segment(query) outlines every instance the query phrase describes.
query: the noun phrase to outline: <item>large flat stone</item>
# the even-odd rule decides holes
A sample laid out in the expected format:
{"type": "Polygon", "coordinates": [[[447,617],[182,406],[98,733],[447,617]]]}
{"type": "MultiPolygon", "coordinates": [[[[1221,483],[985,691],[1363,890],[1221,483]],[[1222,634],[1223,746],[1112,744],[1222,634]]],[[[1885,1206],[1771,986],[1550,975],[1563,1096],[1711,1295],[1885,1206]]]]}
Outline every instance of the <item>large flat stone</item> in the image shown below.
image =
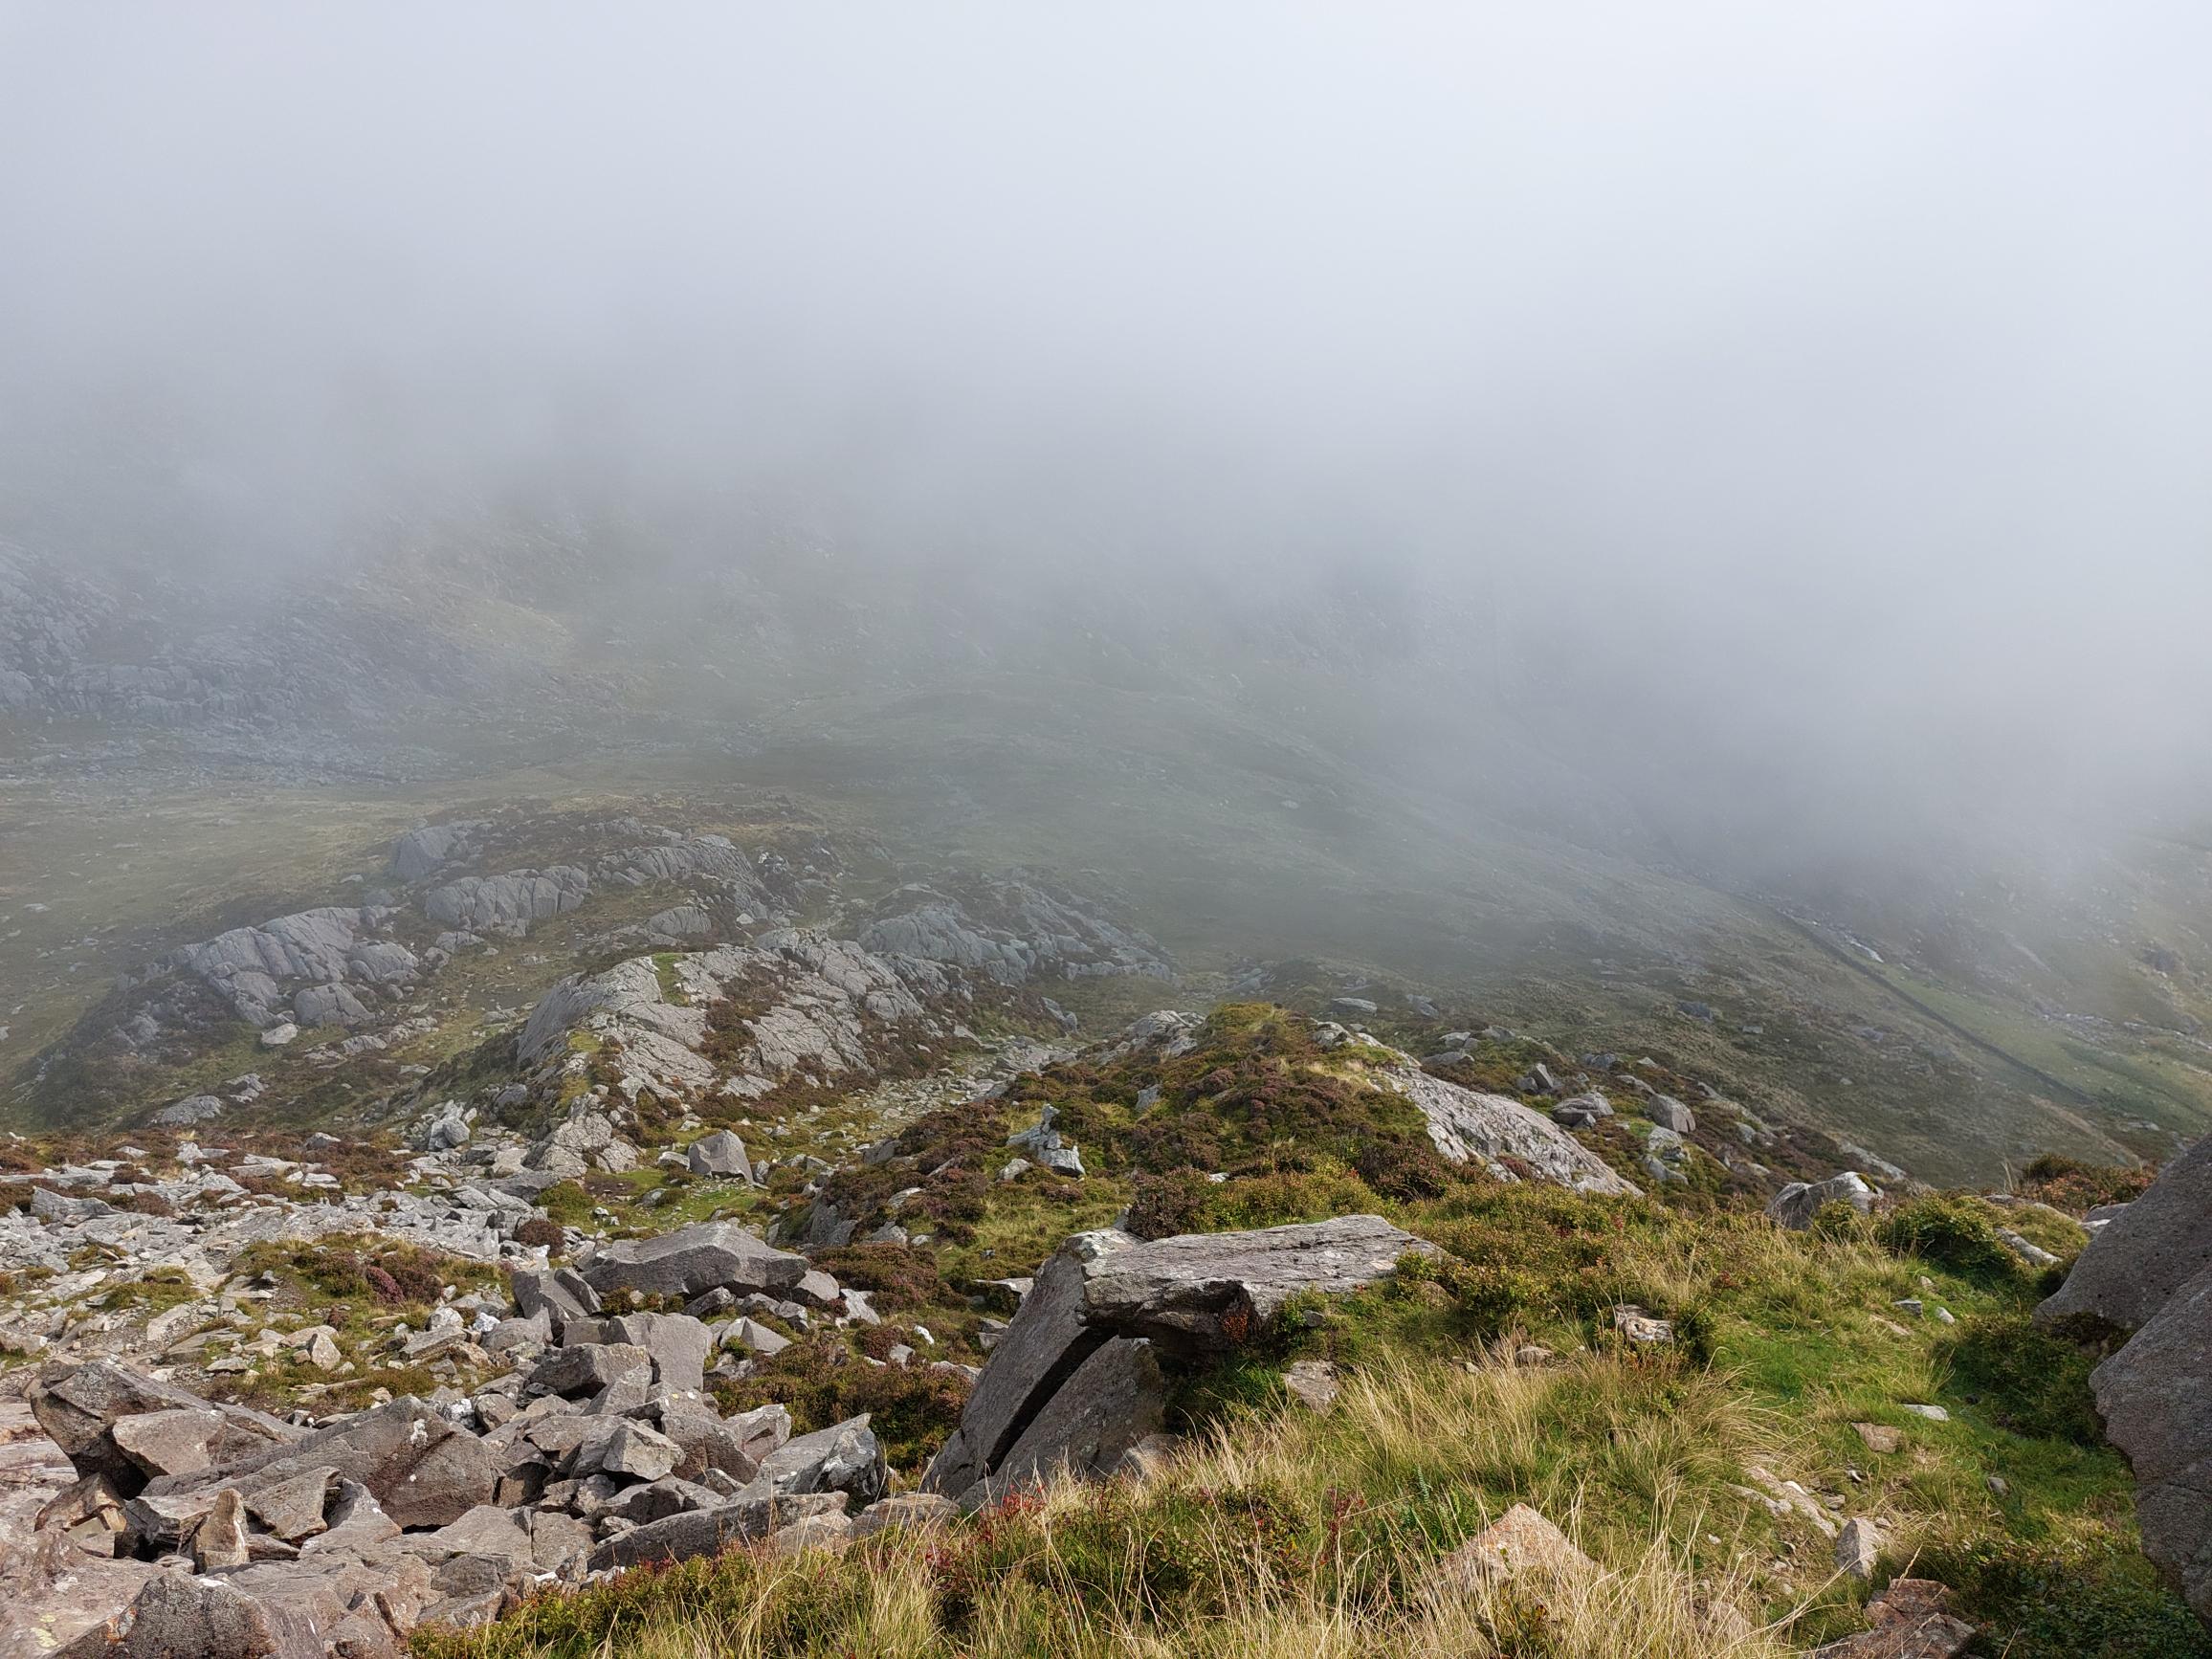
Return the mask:
{"type": "Polygon", "coordinates": [[[591,1572],[713,1554],[734,1545],[760,1541],[778,1530],[819,1515],[844,1514],[848,1500],[843,1492],[777,1493],[761,1485],[716,1508],[682,1513],[629,1530],[597,1545],[587,1559],[591,1572]]]}
{"type": "Polygon", "coordinates": [[[1374,1215],[1352,1215],[1322,1222],[1238,1232],[1181,1235],[1132,1246],[1085,1265],[1079,1316],[1085,1325],[1117,1335],[1148,1338],[1172,1354],[1230,1351],[1256,1336],[1294,1295],[1310,1293],[1336,1294],[1369,1287],[1390,1277],[1400,1257],[1408,1252],[1435,1254],[1435,1248],[1374,1215]]]}
{"type": "Polygon", "coordinates": [[[583,1270],[584,1279],[602,1296],[633,1290],[652,1295],[692,1296],[719,1286],[740,1294],[786,1290],[796,1286],[810,1268],[806,1257],[776,1250],[734,1223],[697,1223],[652,1239],[617,1241],[603,1248],[583,1270]]]}

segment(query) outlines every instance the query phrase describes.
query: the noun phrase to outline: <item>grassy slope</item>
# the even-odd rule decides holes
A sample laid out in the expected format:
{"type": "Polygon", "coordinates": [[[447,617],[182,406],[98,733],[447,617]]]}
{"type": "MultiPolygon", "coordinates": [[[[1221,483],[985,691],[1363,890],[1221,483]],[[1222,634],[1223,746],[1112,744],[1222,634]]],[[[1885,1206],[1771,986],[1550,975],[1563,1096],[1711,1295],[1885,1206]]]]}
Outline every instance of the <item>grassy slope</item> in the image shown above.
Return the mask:
{"type": "MultiPolygon", "coordinates": [[[[1933,1200],[1873,1224],[1837,1213],[1816,1233],[1789,1235],[1694,1183],[1671,1202],[1593,1200],[1343,1154],[1405,1142],[1401,1102],[1363,1091],[1358,1053],[1319,1054],[1292,1024],[1252,1008],[1217,1020],[1202,1051],[1177,1062],[1067,1069],[1025,1084],[996,1120],[921,1119],[900,1143],[926,1166],[975,1141],[902,1212],[934,1244],[838,1264],[876,1270],[890,1324],[865,1339],[879,1344],[926,1321],[956,1357],[973,1354],[972,1280],[1028,1270],[1061,1232],[1089,1224],[1199,1145],[1233,1178],[1200,1189],[1183,1222],[1203,1228],[1376,1209],[1446,1248],[1444,1260],[1348,1301],[1300,1311],[1227,1363],[1183,1377],[1174,1416],[1192,1449],[1144,1484],[1060,1489],[940,1535],[880,1538],[841,1559],[747,1552],[537,1601],[486,1632],[418,1636],[424,1654],[501,1659],[719,1654],[1767,1654],[1855,1629],[1866,1587],[1834,1578],[1826,1538],[1757,1496],[1758,1468],[1887,1526],[1883,1575],[1907,1568],[1946,1579],[1989,1629],[1980,1650],[2023,1659],[2212,1654],[2201,1628],[2135,1552],[2127,1471],[2097,1440],[2087,1396],[2088,1356],[2031,1332],[2024,1316],[2042,1293],[1992,1235],[1998,1213],[1979,1199],[1933,1200]],[[1517,1500],[1564,1522],[1608,1572],[1551,1597],[1432,1598],[1427,1565],[1517,1500]],[[963,1182],[958,1164],[996,1163],[998,1136],[1050,1095],[1105,1176],[1071,1199],[1039,1180],[963,1182]],[[1321,1417],[1285,1401],[1274,1379],[1293,1358],[1332,1359],[1349,1380],[1344,1399],[1321,1417]],[[1673,1318],[1678,1340],[1665,1352],[1628,1352],[1612,1334],[1611,1308],[1626,1302],[1673,1318]],[[1852,1424],[1896,1428],[1897,1451],[1871,1453],[1852,1424]],[[1531,1339],[1560,1356],[1541,1368],[1512,1363],[1531,1339]],[[1166,1092],[1149,1114],[1130,1104],[1153,1081],[1166,1092]],[[1951,1421],[1931,1424],[1904,1407],[1940,1404],[1951,1421]]],[[[877,1409],[909,1480],[956,1405],[920,1372],[830,1363],[842,1335],[802,1344],[728,1401],[791,1400],[805,1428],[852,1409],[877,1409]]],[[[2002,1214],[2069,1254],[2081,1230],[2048,1211],[2002,1214]]],[[[867,1181],[831,1193],[858,1208],[867,1181]]]]}

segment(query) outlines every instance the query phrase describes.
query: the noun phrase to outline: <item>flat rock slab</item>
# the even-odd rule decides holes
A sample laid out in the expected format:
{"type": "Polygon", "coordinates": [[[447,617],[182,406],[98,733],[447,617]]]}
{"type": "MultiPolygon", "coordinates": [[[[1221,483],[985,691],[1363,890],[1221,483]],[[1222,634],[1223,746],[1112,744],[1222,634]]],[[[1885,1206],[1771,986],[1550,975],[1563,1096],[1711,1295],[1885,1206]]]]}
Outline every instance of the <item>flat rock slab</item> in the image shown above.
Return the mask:
{"type": "Polygon", "coordinates": [[[733,1545],[760,1541],[776,1531],[820,1515],[844,1514],[849,1500],[844,1493],[775,1493],[761,1486],[717,1508],[682,1513],[626,1531],[599,1544],[588,1557],[588,1570],[596,1571],[714,1554],[733,1545]]]}
{"type": "Polygon", "coordinates": [[[797,1286],[811,1267],[804,1256],[775,1250],[756,1235],[731,1223],[698,1223],[652,1239],[617,1241],[603,1248],[582,1271],[584,1278],[600,1296],[634,1290],[650,1295],[694,1296],[719,1286],[738,1294],[785,1291],[797,1286]]]}
{"type": "Polygon", "coordinates": [[[2181,1287],[2212,1263],[2212,1137],[2205,1137],[2162,1170],[2152,1185],[2098,1230],[2077,1259],[2061,1288],[2038,1307],[2034,1318],[2043,1327],[2073,1322],[2098,1329],[2132,1332],[2145,1326],[2181,1287]]]}
{"type": "Polygon", "coordinates": [[[1294,1295],[1311,1293],[1340,1294],[1371,1286],[1390,1277],[1400,1257],[1407,1253],[1437,1254],[1436,1248],[1373,1215],[1353,1215],[1323,1222],[1237,1232],[1180,1235],[1117,1250],[1085,1265],[1079,1316],[1084,1325],[1120,1336],[1146,1338],[1178,1355],[1228,1351],[1256,1336],[1294,1295]]]}
{"type": "Polygon", "coordinates": [[[1542,1180],[1593,1195],[1634,1196],[1640,1191],[1552,1120],[1507,1096],[1472,1092],[1406,1064],[1380,1073],[1381,1080],[1409,1097],[1426,1118],[1430,1139],[1442,1155],[1452,1162],[1475,1162],[1499,1179],[1510,1182],[1521,1179],[1503,1160],[1509,1156],[1542,1180]]]}

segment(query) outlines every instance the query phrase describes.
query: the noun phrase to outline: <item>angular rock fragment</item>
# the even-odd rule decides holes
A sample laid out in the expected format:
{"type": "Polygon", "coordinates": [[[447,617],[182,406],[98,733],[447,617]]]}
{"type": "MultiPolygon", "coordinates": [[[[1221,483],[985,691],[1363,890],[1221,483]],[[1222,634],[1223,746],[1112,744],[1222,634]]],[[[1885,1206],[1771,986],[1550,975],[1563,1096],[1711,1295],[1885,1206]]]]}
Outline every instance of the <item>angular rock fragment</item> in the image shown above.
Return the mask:
{"type": "Polygon", "coordinates": [[[638,1291],[650,1295],[694,1296],[719,1286],[737,1293],[784,1291],[795,1287],[810,1269],[806,1257],[777,1250],[732,1223],[698,1223],[652,1239],[617,1241],[602,1249],[583,1270],[583,1277],[603,1297],[614,1292],[638,1291]]]}

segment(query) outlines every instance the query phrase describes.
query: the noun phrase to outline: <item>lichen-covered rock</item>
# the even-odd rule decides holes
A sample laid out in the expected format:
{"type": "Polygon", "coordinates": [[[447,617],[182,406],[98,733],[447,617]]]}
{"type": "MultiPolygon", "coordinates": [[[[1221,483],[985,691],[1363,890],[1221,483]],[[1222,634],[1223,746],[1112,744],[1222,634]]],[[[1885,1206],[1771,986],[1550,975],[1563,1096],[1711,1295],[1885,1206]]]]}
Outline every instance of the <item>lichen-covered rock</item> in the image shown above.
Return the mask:
{"type": "Polygon", "coordinates": [[[1455,1162],[1478,1162],[1495,1178],[1509,1182],[1520,1179],[1502,1160],[1510,1157],[1543,1179],[1586,1194],[1631,1197],[1639,1190],[1551,1120],[1508,1096],[1472,1092],[1406,1064],[1381,1072],[1380,1080],[1408,1096],[1424,1115],[1431,1140],[1443,1156],[1455,1162]]]}
{"type": "Polygon", "coordinates": [[[804,1256],[773,1249],[756,1235],[730,1222],[698,1223],[653,1238],[617,1241],[601,1249],[582,1270],[582,1276],[603,1298],[618,1292],[637,1291],[649,1295],[694,1296],[719,1286],[739,1294],[785,1291],[796,1286],[811,1267],[804,1256]]]}

